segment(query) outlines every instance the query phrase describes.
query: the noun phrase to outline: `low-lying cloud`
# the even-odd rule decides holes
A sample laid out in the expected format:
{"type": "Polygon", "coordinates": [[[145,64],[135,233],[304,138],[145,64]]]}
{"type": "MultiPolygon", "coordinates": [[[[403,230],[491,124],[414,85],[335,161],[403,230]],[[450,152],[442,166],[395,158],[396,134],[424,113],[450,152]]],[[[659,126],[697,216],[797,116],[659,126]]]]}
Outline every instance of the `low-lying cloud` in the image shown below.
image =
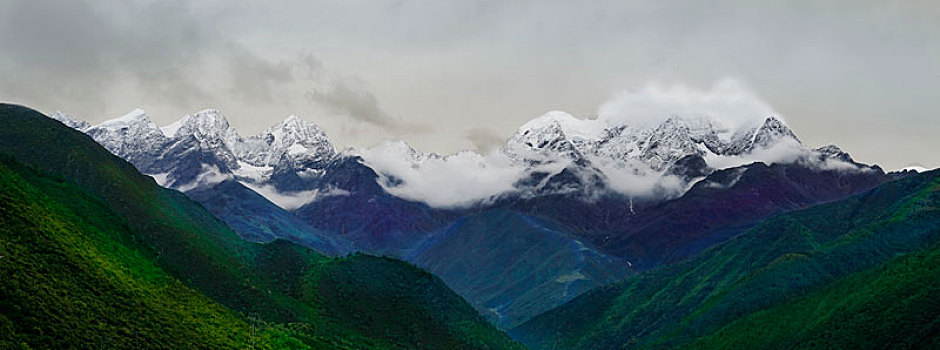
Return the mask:
{"type": "Polygon", "coordinates": [[[749,153],[738,155],[728,156],[716,155],[712,153],[708,153],[704,158],[709,167],[717,169],[724,169],[736,167],[749,164],[756,162],[762,162],[768,165],[778,163],[791,163],[795,162],[806,155],[808,151],[799,143],[791,139],[783,139],[768,148],[758,148],[753,150],[749,153]]]}
{"type": "Polygon", "coordinates": [[[409,146],[400,142],[390,142],[362,151],[362,156],[366,164],[384,176],[392,176],[397,180],[397,184],[385,186],[386,191],[398,197],[426,203],[431,206],[448,208],[468,206],[514,190],[513,185],[525,175],[524,169],[514,165],[499,152],[492,152],[482,155],[478,153],[467,151],[444,157],[427,157],[416,159],[409,146]]]}
{"type": "Polygon", "coordinates": [[[632,164],[625,166],[617,165],[607,162],[597,167],[607,176],[607,187],[615,192],[633,198],[671,198],[680,195],[687,189],[683,179],[677,176],[655,171],[642,164],[632,164]]]}
{"type": "Polygon", "coordinates": [[[706,163],[711,167],[717,169],[724,169],[737,167],[757,162],[763,163],[768,165],[797,163],[810,168],[821,171],[835,171],[850,172],[867,171],[871,169],[831,156],[826,156],[816,150],[810,149],[791,139],[783,139],[767,148],[757,148],[746,154],[730,156],[721,156],[710,153],[705,156],[706,163]]]}
{"type": "Polygon", "coordinates": [[[348,191],[335,188],[330,188],[322,190],[318,189],[302,191],[288,192],[278,191],[274,186],[266,184],[261,185],[247,181],[238,181],[243,185],[262,196],[279,207],[286,210],[294,210],[314,201],[328,197],[341,196],[346,196],[350,194],[348,191]]]}

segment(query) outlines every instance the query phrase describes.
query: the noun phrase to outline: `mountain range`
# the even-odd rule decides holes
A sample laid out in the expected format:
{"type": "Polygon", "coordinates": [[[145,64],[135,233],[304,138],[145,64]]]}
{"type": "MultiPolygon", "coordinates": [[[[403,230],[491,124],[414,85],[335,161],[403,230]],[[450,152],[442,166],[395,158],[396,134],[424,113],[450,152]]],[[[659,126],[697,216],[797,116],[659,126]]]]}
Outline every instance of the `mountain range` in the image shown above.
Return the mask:
{"type": "Polygon", "coordinates": [[[142,109],[94,126],[59,112],[48,117],[24,107],[0,104],[0,278],[0,348],[62,347],[157,348],[466,348],[470,349],[695,348],[834,348],[937,347],[938,250],[940,227],[938,172],[885,172],[878,166],[861,164],[836,146],[806,148],[781,118],[770,116],[733,124],[717,116],[667,116],[658,121],[632,124],[610,117],[580,119],[555,111],[526,123],[499,149],[483,154],[467,151],[445,156],[418,151],[401,141],[366,148],[337,151],[320,127],[293,115],[255,136],[241,137],[218,110],[205,110],[159,128],[142,109]]]}
{"type": "Polygon", "coordinates": [[[177,189],[204,206],[249,241],[291,240],[331,256],[360,252],[403,258],[437,275],[490,320],[503,327],[515,326],[587,291],[664,264],[680,261],[749,229],[771,215],[847,197],[896,178],[877,167],[858,163],[837,147],[806,148],[780,118],[771,116],[734,126],[709,116],[670,116],[650,125],[631,125],[606,119],[579,119],[562,112],[551,112],[525,124],[498,150],[487,155],[468,151],[446,156],[418,151],[403,142],[389,142],[372,148],[337,151],[320,127],[293,115],[257,135],[240,136],[218,110],[204,110],[160,128],[143,111],[136,110],[124,116],[94,126],[58,112],[50,117],[81,131],[167,188],[177,189]]]}

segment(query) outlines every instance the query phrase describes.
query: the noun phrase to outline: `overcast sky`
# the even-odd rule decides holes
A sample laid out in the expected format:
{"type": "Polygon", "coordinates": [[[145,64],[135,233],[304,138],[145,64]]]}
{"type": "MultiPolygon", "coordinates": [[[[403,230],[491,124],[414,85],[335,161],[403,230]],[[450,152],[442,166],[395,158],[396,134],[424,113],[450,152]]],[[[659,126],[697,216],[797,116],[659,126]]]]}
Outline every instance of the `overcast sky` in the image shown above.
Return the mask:
{"type": "Polygon", "coordinates": [[[860,160],[893,169],[914,164],[940,168],[940,23],[940,1],[744,1],[723,3],[696,1],[264,1],[64,1],[0,0],[0,100],[24,104],[48,113],[59,110],[94,123],[113,118],[141,106],[160,125],[205,108],[219,108],[242,134],[254,134],[294,113],[321,125],[338,146],[366,146],[388,139],[402,139],[425,151],[448,153],[467,148],[487,149],[498,144],[526,121],[551,110],[564,110],[584,119],[595,116],[602,105],[626,91],[639,91],[653,84],[706,90],[730,78],[782,115],[804,142],[814,147],[834,142],[860,160]]]}

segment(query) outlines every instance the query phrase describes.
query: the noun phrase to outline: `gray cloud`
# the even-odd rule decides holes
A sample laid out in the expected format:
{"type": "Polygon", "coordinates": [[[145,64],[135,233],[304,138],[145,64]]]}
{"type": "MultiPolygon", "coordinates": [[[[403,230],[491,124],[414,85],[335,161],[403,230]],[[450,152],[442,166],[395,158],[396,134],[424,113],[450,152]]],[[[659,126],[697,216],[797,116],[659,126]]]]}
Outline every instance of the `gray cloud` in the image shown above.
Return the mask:
{"type": "Polygon", "coordinates": [[[505,141],[507,137],[484,127],[477,127],[470,129],[464,135],[469,140],[477,151],[485,153],[490,151],[500,146],[505,141]]]}
{"type": "MultiPolygon", "coordinates": [[[[373,94],[324,69],[323,64],[312,54],[297,53],[281,58],[268,57],[257,53],[232,38],[227,37],[192,4],[180,1],[137,2],[117,6],[91,1],[52,2],[17,0],[3,4],[0,22],[0,43],[14,54],[0,57],[0,93],[8,99],[51,109],[65,109],[89,119],[98,121],[118,115],[137,105],[151,105],[158,111],[173,111],[171,115],[157,117],[158,121],[166,122],[197,109],[212,107],[248,105],[264,106],[287,104],[302,98],[305,90],[324,91],[313,94],[314,100],[325,108],[356,120],[387,128],[396,126],[394,120],[380,108],[373,94]]],[[[258,124],[273,122],[265,118],[242,118],[241,122],[260,119],[258,124]]]]}
{"type": "Polygon", "coordinates": [[[322,89],[309,92],[308,95],[310,99],[324,105],[332,112],[349,116],[362,121],[384,127],[394,127],[396,124],[394,119],[380,107],[376,97],[371,93],[360,88],[351,87],[348,83],[337,81],[322,89]]]}
{"type": "Polygon", "coordinates": [[[918,162],[936,168],[940,163],[930,150],[938,149],[940,70],[940,7],[936,1],[732,1],[719,3],[603,0],[580,4],[566,1],[284,1],[275,5],[248,0],[162,1],[141,0],[128,2],[0,0],[0,98],[50,111],[60,109],[97,122],[142,105],[161,123],[202,108],[221,108],[241,131],[257,131],[292,113],[319,122],[340,145],[365,145],[397,136],[424,150],[444,153],[493,143],[491,135],[463,134],[478,127],[509,133],[522,123],[549,110],[561,109],[583,117],[596,114],[601,103],[623,90],[635,91],[654,81],[703,89],[728,76],[744,82],[787,120],[804,141],[817,145],[836,143],[861,160],[895,168],[918,162]]]}
{"type": "MultiPolygon", "coordinates": [[[[231,63],[228,71],[233,82],[228,87],[233,96],[255,103],[270,103],[275,101],[276,95],[273,91],[279,85],[292,82],[295,78],[293,71],[296,65],[306,64],[302,62],[290,62],[286,61],[276,62],[270,62],[248,52],[241,47],[232,48],[231,63]]],[[[316,61],[307,69],[320,70],[320,63],[316,61]]]]}
{"type": "Polygon", "coordinates": [[[85,1],[56,2],[34,1],[11,1],[4,5],[0,31],[6,33],[0,41],[15,54],[3,55],[4,67],[2,74],[12,79],[4,79],[3,93],[41,101],[48,100],[68,106],[76,103],[75,99],[83,98],[101,106],[92,110],[101,110],[110,98],[109,89],[120,81],[131,83],[145,92],[167,100],[170,104],[183,102],[191,98],[204,98],[208,95],[197,83],[188,78],[186,67],[177,63],[189,60],[198,61],[202,59],[201,48],[212,50],[214,41],[210,32],[191,19],[186,3],[162,2],[139,7],[102,8],[85,1]]]}

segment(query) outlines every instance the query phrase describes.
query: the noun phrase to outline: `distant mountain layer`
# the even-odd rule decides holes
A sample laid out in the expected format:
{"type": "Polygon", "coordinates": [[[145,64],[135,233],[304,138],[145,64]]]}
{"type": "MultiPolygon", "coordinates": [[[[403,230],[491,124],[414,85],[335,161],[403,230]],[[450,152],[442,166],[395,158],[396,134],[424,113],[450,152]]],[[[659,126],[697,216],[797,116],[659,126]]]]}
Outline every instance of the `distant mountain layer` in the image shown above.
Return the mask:
{"type": "Polygon", "coordinates": [[[809,347],[832,348],[931,348],[940,345],[937,319],[940,315],[940,271],[936,265],[940,249],[940,172],[936,171],[906,177],[840,201],[778,215],[692,259],[645,272],[615,284],[589,292],[510,331],[532,349],[635,348],[792,348],[809,347]]]}
{"type": "Polygon", "coordinates": [[[408,259],[441,277],[451,287],[462,292],[465,297],[499,324],[513,325],[525,320],[530,316],[545,311],[597,286],[612,283],[630,275],[632,271],[623,259],[609,256],[598,251],[588,243],[582,242],[557,223],[507,210],[496,209],[460,218],[414,251],[408,259]],[[473,256],[472,260],[462,257],[473,256]]]}
{"type": "Polygon", "coordinates": [[[435,277],[408,264],[393,259],[356,255],[333,260],[282,239],[263,244],[244,241],[199,205],[175,191],[165,190],[87,137],[22,106],[0,105],[0,156],[0,295],[0,348],[405,348],[522,348],[489,324],[470,306],[435,277]]]}
{"type": "MultiPolygon", "coordinates": [[[[844,198],[875,187],[894,177],[878,171],[852,172],[813,169],[797,164],[772,164],[754,163],[743,166],[714,172],[698,182],[680,198],[638,207],[629,214],[604,221],[600,218],[582,225],[584,229],[582,234],[595,243],[603,251],[628,258],[638,268],[644,269],[681,261],[747,230],[772,215],[844,198]]],[[[572,217],[574,222],[585,223],[590,214],[584,214],[581,218],[572,217]]]]}

